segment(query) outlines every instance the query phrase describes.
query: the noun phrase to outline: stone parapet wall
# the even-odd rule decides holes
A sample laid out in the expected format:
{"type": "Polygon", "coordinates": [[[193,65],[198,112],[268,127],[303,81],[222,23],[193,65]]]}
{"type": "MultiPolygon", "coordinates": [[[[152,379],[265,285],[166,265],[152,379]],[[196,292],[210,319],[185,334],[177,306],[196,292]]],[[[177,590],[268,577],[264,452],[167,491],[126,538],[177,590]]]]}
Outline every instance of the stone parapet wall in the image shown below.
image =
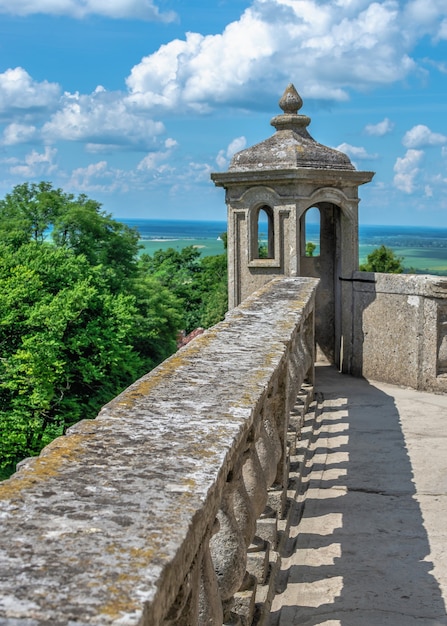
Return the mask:
{"type": "Polygon", "coordinates": [[[82,421],[44,449],[39,457],[23,462],[14,476],[0,485],[0,626],[82,626],[87,624],[129,626],[249,624],[260,607],[256,589],[265,588],[272,559],[267,554],[275,549],[277,521],[285,511],[288,474],[288,452],[293,436],[294,414],[303,386],[313,384],[314,340],[314,299],[317,280],[308,278],[287,278],[274,280],[229,313],[225,320],[197,338],[105,406],[96,419],[82,421]]]}
{"type": "Polygon", "coordinates": [[[447,392],[447,278],[429,275],[404,275],[355,272],[352,281],[354,306],[353,323],[353,346],[352,373],[371,379],[436,392],[447,392]]]}

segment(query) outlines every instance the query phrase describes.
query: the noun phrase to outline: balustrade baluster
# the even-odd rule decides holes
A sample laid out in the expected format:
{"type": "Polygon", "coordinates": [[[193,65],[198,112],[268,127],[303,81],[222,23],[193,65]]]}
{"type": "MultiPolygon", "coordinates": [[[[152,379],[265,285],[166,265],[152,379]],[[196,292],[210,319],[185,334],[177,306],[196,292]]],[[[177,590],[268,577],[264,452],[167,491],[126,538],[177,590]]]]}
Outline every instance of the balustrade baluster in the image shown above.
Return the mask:
{"type": "Polygon", "coordinates": [[[233,597],[242,584],[246,570],[246,544],[236,519],[234,509],[234,492],[237,486],[237,478],[230,476],[226,483],[217,517],[221,529],[210,539],[210,550],[222,602],[224,623],[233,623],[235,616],[230,612],[234,602],[233,597]]]}
{"type": "MultiPolygon", "coordinates": [[[[252,502],[247,490],[244,480],[244,476],[242,472],[242,468],[240,468],[237,474],[236,487],[233,498],[235,517],[247,547],[250,544],[255,534],[256,528],[256,520],[258,516],[255,512],[252,502]]],[[[250,447],[245,450],[241,460],[244,467],[250,455],[250,447]]]]}
{"type": "MultiPolygon", "coordinates": [[[[199,602],[199,611],[198,626],[222,626],[223,618],[222,602],[210,550],[209,541],[207,541],[204,550],[201,564],[200,579],[199,602]]],[[[213,528],[212,534],[215,535],[220,529],[219,521],[216,518],[213,528]]]]}
{"type": "Polygon", "coordinates": [[[242,469],[242,473],[245,487],[250,499],[256,519],[261,515],[265,508],[268,496],[266,479],[264,473],[258,454],[257,449],[252,443],[246,461],[242,469]]]}

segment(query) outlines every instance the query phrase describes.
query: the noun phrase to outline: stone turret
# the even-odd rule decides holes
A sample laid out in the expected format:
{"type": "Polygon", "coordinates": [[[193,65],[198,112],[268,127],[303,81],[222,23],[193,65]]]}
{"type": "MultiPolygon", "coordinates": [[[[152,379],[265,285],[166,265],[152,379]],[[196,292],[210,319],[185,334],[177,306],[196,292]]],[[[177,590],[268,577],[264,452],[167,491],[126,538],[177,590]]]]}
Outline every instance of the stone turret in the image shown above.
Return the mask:
{"type": "Polygon", "coordinates": [[[225,188],[228,218],[229,307],[235,307],[251,293],[276,276],[311,276],[320,278],[317,305],[316,333],[319,346],[327,358],[349,370],[352,327],[351,312],[351,289],[345,289],[345,282],[351,279],[353,271],[358,270],[358,187],[372,179],[374,172],[357,171],[347,155],[314,141],[307,129],[311,121],[309,117],[299,113],[303,103],[294,86],[290,83],[278,103],[283,112],[270,121],[276,131],[271,137],[234,155],[227,172],[211,174],[214,183],[225,188]],[[318,256],[306,257],[306,212],[315,207],[320,211],[320,243],[318,256]]]}

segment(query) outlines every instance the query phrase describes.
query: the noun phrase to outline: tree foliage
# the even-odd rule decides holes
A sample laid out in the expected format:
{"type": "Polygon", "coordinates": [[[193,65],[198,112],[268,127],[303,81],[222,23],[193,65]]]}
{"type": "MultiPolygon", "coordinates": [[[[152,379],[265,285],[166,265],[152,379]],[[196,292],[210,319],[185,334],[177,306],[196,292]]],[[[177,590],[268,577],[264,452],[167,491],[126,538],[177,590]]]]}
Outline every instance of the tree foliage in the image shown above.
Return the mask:
{"type": "Polygon", "coordinates": [[[37,454],[41,448],[79,419],[95,417],[100,407],[136,379],[155,366],[175,351],[178,331],[202,324],[209,325],[223,315],[223,291],[218,282],[226,276],[225,259],[204,261],[195,249],[187,249],[181,253],[157,253],[154,259],[138,259],[139,236],[136,231],[116,221],[101,209],[101,205],[83,195],[75,197],[45,182],[19,185],[0,202],[0,472],[8,473],[21,458],[37,454]]]}
{"type": "Polygon", "coordinates": [[[401,273],[405,270],[402,264],[403,257],[398,257],[391,248],[386,247],[385,245],[381,245],[380,247],[374,250],[367,256],[367,260],[365,264],[360,265],[360,270],[362,271],[388,273],[401,273]]]}
{"type": "Polygon", "coordinates": [[[306,242],[305,251],[305,256],[309,257],[313,257],[314,255],[314,253],[317,247],[313,242],[309,241],[306,242]]]}
{"type": "Polygon", "coordinates": [[[84,255],[91,266],[102,265],[105,274],[110,287],[115,290],[121,290],[123,282],[134,276],[136,269],[136,257],[139,247],[139,236],[137,231],[115,220],[108,214],[101,210],[101,204],[82,194],[77,197],[54,188],[46,181],[38,184],[24,183],[16,187],[0,201],[0,240],[17,249],[23,244],[32,241],[39,243],[50,240],[58,247],[71,250],[75,255],[84,255]]]}
{"type": "Polygon", "coordinates": [[[80,419],[95,417],[102,405],[175,351],[179,330],[189,332],[200,326],[208,327],[223,318],[227,308],[226,255],[201,258],[198,250],[190,246],[179,252],[173,249],[139,257],[139,235],[136,231],[115,220],[101,209],[100,204],[84,195],[74,197],[44,181],[38,184],[25,183],[16,187],[0,201],[0,475],[8,475],[20,459],[37,454],[41,448],[80,419]]]}
{"type": "Polygon", "coordinates": [[[226,254],[206,257],[201,257],[198,249],[192,246],[188,246],[179,251],[172,248],[165,250],[158,250],[152,256],[145,254],[141,255],[140,265],[142,271],[150,275],[157,280],[171,292],[182,304],[183,330],[188,333],[199,327],[209,327],[222,319],[227,309],[227,263],[226,254]]]}
{"type": "Polygon", "coordinates": [[[2,465],[10,465],[19,458],[35,454],[49,441],[81,418],[94,416],[101,406],[139,374],[144,360],[131,346],[131,332],[136,308],[134,296],[122,293],[114,294],[110,292],[100,266],[92,267],[83,256],[75,256],[70,250],[60,249],[43,242],[32,241],[15,250],[5,245],[1,246],[0,283],[0,437],[2,449],[2,465]]]}

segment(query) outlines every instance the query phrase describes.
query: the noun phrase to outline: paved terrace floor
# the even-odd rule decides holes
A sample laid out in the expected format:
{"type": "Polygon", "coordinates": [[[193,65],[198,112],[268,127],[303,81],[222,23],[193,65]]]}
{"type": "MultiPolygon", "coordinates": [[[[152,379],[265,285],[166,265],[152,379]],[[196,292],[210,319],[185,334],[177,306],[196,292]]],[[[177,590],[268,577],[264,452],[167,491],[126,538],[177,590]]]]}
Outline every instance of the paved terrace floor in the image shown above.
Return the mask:
{"type": "Polygon", "coordinates": [[[274,601],[271,622],[272,626],[382,626],[447,625],[447,395],[435,395],[345,376],[328,366],[318,366],[316,387],[320,401],[314,428],[310,434],[306,474],[301,489],[292,506],[288,541],[284,548],[278,595],[274,601]]]}

